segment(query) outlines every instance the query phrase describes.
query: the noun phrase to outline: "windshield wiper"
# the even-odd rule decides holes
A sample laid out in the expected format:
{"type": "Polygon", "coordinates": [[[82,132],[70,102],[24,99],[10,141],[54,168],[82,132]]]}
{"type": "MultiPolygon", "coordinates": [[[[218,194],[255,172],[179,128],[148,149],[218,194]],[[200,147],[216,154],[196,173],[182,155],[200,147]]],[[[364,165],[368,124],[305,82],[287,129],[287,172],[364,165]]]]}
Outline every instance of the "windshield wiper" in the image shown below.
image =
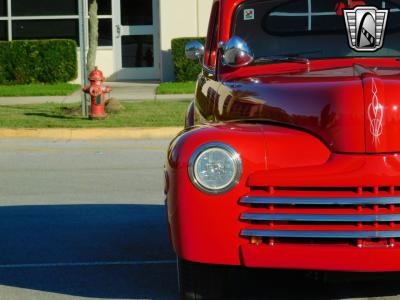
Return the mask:
{"type": "Polygon", "coordinates": [[[318,54],[323,52],[321,51],[323,50],[315,50],[313,51],[309,51],[294,53],[289,53],[276,55],[272,55],[267,57],[261,57],[254,60],[255,63],[278,63],[285,62],[300,63],[308,65],[310,64],[310,59],[308,58],[300,57],[300,55],[318,54]]]}
{"type": "Polygon", "coordinates": [[[290,56],[286,57],[276,56],[278,57],[271,56],[269,57],[261,57],[254,60],[255,63],[276,63],[287,62],[300,63],[309,65],[310,63],[310,59],[306,58],[296,57],[292,57],[290,56]]]}

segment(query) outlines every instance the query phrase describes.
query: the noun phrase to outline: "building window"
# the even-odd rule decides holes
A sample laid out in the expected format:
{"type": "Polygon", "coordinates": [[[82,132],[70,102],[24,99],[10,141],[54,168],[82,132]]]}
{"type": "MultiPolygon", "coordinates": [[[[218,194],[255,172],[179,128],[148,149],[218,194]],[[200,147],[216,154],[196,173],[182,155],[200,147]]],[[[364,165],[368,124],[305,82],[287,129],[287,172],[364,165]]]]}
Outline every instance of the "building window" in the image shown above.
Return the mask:
{"type": "MultiPolygon", "coordinates": [[[[98,5],[99,27],[99,40],[98,42],[99,46],[112,46],[113,44],[113,38],[112,11],[112,0],[97,0],[98,5]]],[[[88,9],[90,5],[91,0],[88,0],[88,9]]]]}
{"type": "Polygon", "coordinates": [[[50,0],[34,0],[36,1],[28,0],[12,0],[12,16],[35,16],[66,15],[78,15],[78,4],[77,0],[56,0],[58,1],[50,0]]]}
{"type": "Polygon", "coordinates": [[[14,40],[27,39],[70,39],[74,40],[79,43],[78,20],[68,20],[20,20],[12,22],[12,35],[14,40]]]}
{"type": "Polygon", "coordinates": [[[8,21],[7,14],[7,0],[0,0],[0,41],[4,41],[8,40],[8,24],[7,19],[8,21]]]}
{"type": "Polygon", "coordinates": [[[8,40],[7,29],[7,21],[0,21],[0,41],[4,41],[8,40]]]}
{"type": "MultiPolygon", "coordinates": [[[[79,44],[79,21],[78,0],[14,0],[0,0],[0,40],[42,39],[70,39],[74,40],[79,44]],[[7,2],[11,7],[7,10],[7,2]],[[9,9],[11,14],[8,14],[9,9]],[[10,24],[10,29],[7,28],[10,24]],[[10,36],[7,35],[10,31],[10,36]]],[[[98,4],[99,24],[99,46],[113,46],[112,4],[112,0],[97,0],[98,4]]]]}
{"type": "Polygon", "coordinates": [[[98,14],[103,16],[107,15],[111,16],[112,14],[112,7],[111,0],[97,0],[98,6],[98,14]]]}
{"type": "Polygon", "coordinates": [[[153,50],[154,46],[153,35],[138,35],[136,36],[122,36],[122,66],[125,68],[145,68],[154,67],[154,55],[153,50]]]}
{"type": "Polygon", "coordinates": [[[108,19],[104,18],[106,19],[100,19],[99,22],[99,46],[112,46],[113,44],[112,25],[112,19],[108,19]]]}
{"type": "Polygon", "coordinates": [[[7,0],[0,0],[0,17],[3,17],[7,16],[7,0]]]}
{"type": "Polygon", "coordinates": [[[153,25],[153,8],[151,0],[138,0],[134,1],[130,0],[121,0],[121,24],[127,26],[149,25],[153,25]]]}

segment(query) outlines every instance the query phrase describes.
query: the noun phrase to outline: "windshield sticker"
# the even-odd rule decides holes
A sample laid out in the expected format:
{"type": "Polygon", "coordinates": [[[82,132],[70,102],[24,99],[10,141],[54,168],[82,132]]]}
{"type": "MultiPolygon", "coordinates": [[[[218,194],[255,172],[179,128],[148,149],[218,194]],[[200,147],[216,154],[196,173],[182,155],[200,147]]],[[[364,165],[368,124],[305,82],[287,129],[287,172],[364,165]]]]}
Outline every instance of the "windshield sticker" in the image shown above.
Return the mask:
{"type": "Polygon", "coordinates": [[[363,6],[359,6],[354,9],[344,9],[343,12],[345,19],[350,47],[356,51],[361,52],[372,52],[382,48],[383,44],[389,10],[380,10],[375,7],[363,6]]]}
{"type": "Polygon", "coordinates": [[[346,1],[347,0],[343,0],[336,4],[335,9],[338,16],[343,16],[343,10],[346,9],[352,9],[358,6],[366,6],[366,2],[364,1],[356,1],[352,0],[346,1]]]}
{"type": "Polygon", "coordinates": [[[255,18],[255,10],[253,9],[245,9],[244,12],[244,20],[246,21],[250,20],[254,20],[255,18]]]}

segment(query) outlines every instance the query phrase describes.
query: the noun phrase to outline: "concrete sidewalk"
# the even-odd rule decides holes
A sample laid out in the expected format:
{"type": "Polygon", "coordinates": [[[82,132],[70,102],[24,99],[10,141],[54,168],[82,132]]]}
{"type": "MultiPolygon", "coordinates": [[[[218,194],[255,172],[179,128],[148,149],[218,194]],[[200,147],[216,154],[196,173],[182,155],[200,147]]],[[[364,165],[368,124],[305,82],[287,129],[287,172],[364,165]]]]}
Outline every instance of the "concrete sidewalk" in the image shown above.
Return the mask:
{"type": "MultiPolygon", "coordinates": [[[[106,84],[112,88],[111,96],[121,101],[160,100],[189,100],[193,98],[194,94],[176,95],[156,95],[156,90],[159,84],[152,82],[111,82],[106,84]]],[[[32,104],[47,103],[47,102],[56,103],[77,103],[81,101],[81,92],[78,91],[69,96],[51,96],[29,97],[0,97],[0,105],[32,104]]]]}

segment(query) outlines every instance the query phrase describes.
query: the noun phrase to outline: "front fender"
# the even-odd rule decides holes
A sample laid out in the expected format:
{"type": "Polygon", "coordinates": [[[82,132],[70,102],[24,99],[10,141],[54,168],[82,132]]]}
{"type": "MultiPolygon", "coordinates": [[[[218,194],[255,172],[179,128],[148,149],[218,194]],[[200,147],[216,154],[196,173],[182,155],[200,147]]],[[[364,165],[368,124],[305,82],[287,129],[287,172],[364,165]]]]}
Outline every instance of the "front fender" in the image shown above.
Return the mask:
{"type": "Polygon", "coordinates": [[[241,225],[238,218],[245,208],[238,205],[238,199],[249,193],[250,189],[246,182],[249,176],[255,172],[273,168],[286,168],[290,166],[315,165],[322,164],[329,159],[330,152],[318,139],[309,134],[291,129],[269,125],[225,123],[216,125],[205,125],[186,129],[175,138],[169,147],[166,167],[167,177],[167,205],[172,244],[178,256],[191,261],[206,263],[237,265],[241,264],[239,250],[241,245],[248,242],[239,236],[241,225]],[[223,194],[217,195],[211,195],[200,191],[192,183],[188,174],[188,163],[193,152],[202,145],[211,142],[219,142],[228,144],[240,154],[243,167],[243,173],[239,183],[235,188],[223,194]]]}

